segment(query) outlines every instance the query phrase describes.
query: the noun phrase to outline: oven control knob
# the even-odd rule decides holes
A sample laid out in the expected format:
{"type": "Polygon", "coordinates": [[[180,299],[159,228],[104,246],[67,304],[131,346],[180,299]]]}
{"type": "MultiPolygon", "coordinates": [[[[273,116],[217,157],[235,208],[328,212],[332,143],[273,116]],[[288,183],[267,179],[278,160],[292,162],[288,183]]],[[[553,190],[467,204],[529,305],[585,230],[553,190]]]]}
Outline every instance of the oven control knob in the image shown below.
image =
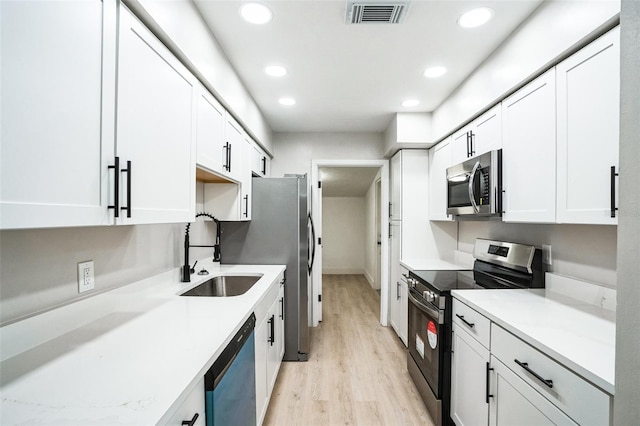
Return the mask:
{"type": "Polygon", "coordinates": [[[412,278],[408,278],[407,282],[409,287],[414,288],[416,287],[416,280],[412,278]]]}
{"type": "Polygon", "coordinates": [[[424,299],[425,299],[429,302],[433,302],[435,299],[435,294],[431,291],[424,291],[423,294],[424,299]]]}

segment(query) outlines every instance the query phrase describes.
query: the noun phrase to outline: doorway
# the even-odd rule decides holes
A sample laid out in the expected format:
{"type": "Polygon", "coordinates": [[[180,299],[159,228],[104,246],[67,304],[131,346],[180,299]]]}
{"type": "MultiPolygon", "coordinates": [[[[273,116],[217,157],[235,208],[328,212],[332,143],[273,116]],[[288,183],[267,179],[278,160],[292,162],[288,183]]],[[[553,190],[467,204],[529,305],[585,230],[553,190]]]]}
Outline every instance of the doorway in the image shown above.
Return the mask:
{"type": "Polygon", "coordinates": [[[381,291],[380,308],[380,323],[385,327],[387,323],[388,295],[388,197],[388,160],[313,160],[311,174],[311,202],[313,218],[316,225],[316,260],[318,267],[313,270],[311,295],[312,305],[311,311],[312,325],[317,326],[322,319],[322,275],[326,260],[329,273],[357,273],[359,269],[373,288],[379,287],[381,291]],[[350,198],[358,197],[354,192],[349,192],[355,184],[356,178],[348,179],[349,173],[353,176],[368,176],[366,201],[361,202],[350,198]],[[323,229],[324,215],[336,215],[343,211],[343,218],[345,209],[349,212],[348,221],[342,228],[323,229]],[[348,234],[358,228],[358,219],[367,222],[363,225],[366,229],[361,247],[349,246],[348,234]],[[327,205],[323,207],[323,197],[327,205]],[[325,231],[334,235],[324,235],[325,231]],[[364,264],[359,261],[365,258],[364,264]],[[347,242],[341,245],[340,241],[347,242]],[[369,214],[364,207],[369,209],[369,214]]]}

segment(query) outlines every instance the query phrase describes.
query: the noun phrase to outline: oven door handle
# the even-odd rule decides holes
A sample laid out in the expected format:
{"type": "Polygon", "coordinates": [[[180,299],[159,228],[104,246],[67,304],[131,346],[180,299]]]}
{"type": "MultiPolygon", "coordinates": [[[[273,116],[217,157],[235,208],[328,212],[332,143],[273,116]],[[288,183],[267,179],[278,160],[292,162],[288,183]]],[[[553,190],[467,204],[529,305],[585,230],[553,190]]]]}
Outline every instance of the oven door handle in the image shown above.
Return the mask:
{"type": "Polygon", "coordinates": [[[419,300],[409,292],[409,297],[413,305],[417,307],[421,311],[431,316],[432,317],[437,319],[439,324],[444,324],[444,318],[440,314],[439,310],[429,307],[419,300]]]}
{"type": "Polygon", "coordinates": [[[477,161],[472,170],[470,175],[469,182],[468,190],[471,203],[474,209],[475,213],[479,213],[479,208],[475,200],[474,188],[473,188],[477,171],[480,166],[480,162],[478,161],[477,161]]]}

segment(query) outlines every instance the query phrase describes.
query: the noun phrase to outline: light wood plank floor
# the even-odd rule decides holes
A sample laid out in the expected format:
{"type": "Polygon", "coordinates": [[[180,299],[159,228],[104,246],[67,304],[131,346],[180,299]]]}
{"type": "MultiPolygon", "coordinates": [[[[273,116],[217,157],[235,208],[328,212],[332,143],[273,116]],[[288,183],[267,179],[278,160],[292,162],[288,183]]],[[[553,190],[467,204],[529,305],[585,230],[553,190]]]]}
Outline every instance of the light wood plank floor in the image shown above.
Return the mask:
{"type": "Polygon", "coordinates": [[[434,425],[406,370],[406,349],[391,327],[382,327],[379,323],[380,296],[370,286],[362,275],[324,275],[323,280],[323,319],[320,326],[311,330],[311,352],[308,362],[283,362],[264,422],[267,425],[434,425]]]}

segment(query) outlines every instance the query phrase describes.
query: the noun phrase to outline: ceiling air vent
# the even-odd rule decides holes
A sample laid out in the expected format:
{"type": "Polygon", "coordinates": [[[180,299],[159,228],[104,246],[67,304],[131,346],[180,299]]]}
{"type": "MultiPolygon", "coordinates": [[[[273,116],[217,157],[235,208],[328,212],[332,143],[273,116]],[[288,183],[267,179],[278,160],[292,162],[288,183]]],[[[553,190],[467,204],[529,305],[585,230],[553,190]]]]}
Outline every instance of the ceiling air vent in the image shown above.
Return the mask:
{"type": "Polygon", "coordinates": [[[346,22],[352,24],[372,23],[383,24],[391,24],[400,23],[404,17],[410,1],[383,1],[370,0],[366,1],[347,1],[347,10],[346,22]]]}

